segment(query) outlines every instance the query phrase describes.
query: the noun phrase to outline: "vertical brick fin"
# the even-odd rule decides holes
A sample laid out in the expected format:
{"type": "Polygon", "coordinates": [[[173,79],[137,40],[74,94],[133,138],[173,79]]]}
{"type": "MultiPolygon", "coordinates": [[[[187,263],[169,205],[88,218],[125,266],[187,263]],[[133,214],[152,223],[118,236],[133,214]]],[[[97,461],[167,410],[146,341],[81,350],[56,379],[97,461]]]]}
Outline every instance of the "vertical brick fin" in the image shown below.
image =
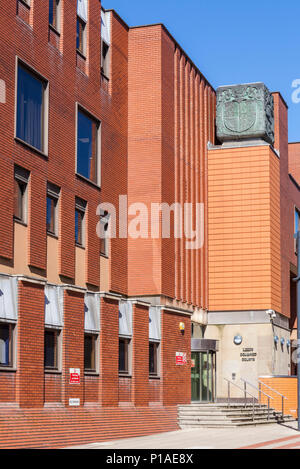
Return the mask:
{"type": "Polygon", "coordinates": [[[191,321],[189,316],[185,316],[162,309],[162,318],[161,322],[162,328],[161,359],[162,395],[162,402],[164,406],[190,403],[191,399],[191,354],[190,350],[191,334],[191,321]],[[176,365],[176,352],[181,352],[186,353],[187,363],[183,365],[176,365]],[[183,334],[179,329],[179,322],[185,323],[185,330],[183,334]]]}
{"type": "Polygon", "coordinates": [[[88,204],[88,208],[86,224],[87,228],[86,245],[87,249],[86,262],[86,275],[87,283],[99,287],[100,275],[100,241],[96,232],[96,227],[100,217],[97,217],[96,212],[97,204],[91,202],[88,204]]]}
{"type": "MultiPolygon", "coordinates": [[[[102,133],[103,137],[102,150],[102,176],[103,174],[101,193],[101,200],[105,202],[111,202],[117,209],[119,204],[119,195],[123,195],[127,194],[128,181],[128,74],[129,70],[128,63],[128,30],[122,21],[116,14],[112,12],[111,17],[112,35],[111,76],[108,87],[110,96],[103,90],[101,90],[101,114],[103,125],[102,133]]],[[[127,254],[128,246],[128,242],[127,238],[120,238],[111,239],[110,267],[111,290],[116,291],[122,294],[127,294],[128,268],[128,258],[127,254]]],[[[97,95],[99,89],[95,88],[95,94],[97,95]]],[[[117,233],[119,227],[118,218],[117,220],[117,233]]]]}
{"type": "MultiPolygon", "coordinates": [[[[274,113],[275,123],[274,127],[275,135],[275,139],[274,148],[280,152],[280,187],[278,187],[278,180],[274,178],[274,164],[271,169],[272,184],[271,188],[273,200],[271,198],[272,204],[271,209],[273,214],[274,226],[272,226],[272,239],[274,243],[274,228],[280,231],[281,239],[280,243],[281,245],[277,253],[274,252],[274,267],[278,268],[278,272],[281,272],[281,311],[285,316],[289,317],[291,312],[290,289],[290,262],[294,255],[294,241],[293,237],[294,229],[294,211],[293,202],[298,201],[294,204],[299,207],[298,198],[298,193],[292,201],[292,194],[289,176],[288,131],[288,110],[287,106],[279,93],[273,93],[274,103],[274,113]],[[277,216],[280,212],[280,217],[277,216]]],[[[295,258],[294,262],[295,266],[297,262],[295,258]]]]}
{"type": "MultiPolygon", "coordinates": [[[[128,205],[138,202],[145,203],[150,214],[152,203],[160,204],[162,200],[162,90],[161,80],[162,78],[161,61],[162,48],[161,43],[162,28],[159,24],[145,28],[129,29],[129,75],[128,94],[129,98],[128,111],[128,205]]],[[[151,239],[150,225],[147,239],[128,239],[128,295],[153,294],[160,294],[162,289],[161,275],[162,271],[162,241],[160,236],[156,239],[151,239]]],[[[174,262],[174,253],[172,257],[174,262]]]]}
{"type": "MultiPolygon", "coordinates": [[[[175,122],[174,107],[169,105],[174,102],[175,85],[174,66],[174,43],[163,29],[161,44],[162,50],[161,54],[162,68],[162,92],[161,96],[162,102],[161,110],[162,114],[162,138],[161,157],[162,161],[161,190],[162,203],[166,203],[170,206],[176,201],[175,188],[175,163],[174,159],[175,151],[175,122]]],[[[162,289],[161,293],[171,298],[175,298],[175,249],[174,226],[174,216],[171,212],[170,223],[170,239],[166,238],[162,239],[162,260],[161,267],[162,289]]]]}
{"type": "Polygon", "coordinates": [[[60,232],[59,241],[59,274],[74,280],[75,275],[75,199],[72,193],[62,190],[60,200],[60,225],[59,234],[60,232]]]}
{"type": "Polygon", "coordinates": [[[0,176],[1,174],[0,183],[0,257],[3,257],[7,259],[13,259],[13,207],[14,199],[13,201],[14,191],[14,167],[12,163],[3,158],[0,158],[0,176]]]}
{"type": "Polygon", "coordinates": [[[30,283],[25,281],[19,281],[18,290],[18,312],[17,357],[16,392],[17,401],[20,407],[29,408],[43,407],[44,401],[44,306],[45,302],[44,297],[44,286],[39,284],[30,283]]]}
{"type": "Polygon", "coordinates": [[[64,317],[63,340],[62,368],[63,376],[63,383],[62,388],[64,405],[68,407],[70,398],[80,398],[80,406],[83,406],[84,386],[84,292],[66,289],[64,292],[64,317]],[[80,384],[70,384],[70,368],[75,368],[80,369],[80,384]]]}
{"type": "Polygon", "coordinates": [[[35,172],[32,172],[30,177],[28,221],[29,228],[28,237],[29,246],[28,253],[28,264],[32,267],[44,270],[47,268],[47,245],[46,222],[46,179],[35,172]]]}
{"type": "Polygon", "coordinates": [[[147,406],[149,401],[149,311],[147,306],[133,304],[133,328],[132,351],[132,401],[135,406],[147,406]]]}
{"type": "Polygon", "coordinates": [[[118,337],[119,331],[119,310],[118,301],[105,298],[101,298],[101,322],[100,345],[100,372],[101,400],[102,406],[118,406],[119,362],[119,341],[118,337]]]}

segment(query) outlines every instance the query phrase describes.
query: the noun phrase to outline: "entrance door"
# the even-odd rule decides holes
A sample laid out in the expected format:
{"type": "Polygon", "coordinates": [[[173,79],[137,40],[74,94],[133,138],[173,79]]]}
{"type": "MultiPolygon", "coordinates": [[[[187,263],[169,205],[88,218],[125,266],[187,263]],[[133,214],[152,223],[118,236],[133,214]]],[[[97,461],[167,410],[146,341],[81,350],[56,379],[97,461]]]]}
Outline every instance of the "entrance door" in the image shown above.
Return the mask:
{"type": "Polygon", "coordinates": [[[216,367],[216,353],[209,351],[207,352],[192,352],[191,384],[192,396],[192,401],[197,402],[214,402],[215,398],[216,367]]]}

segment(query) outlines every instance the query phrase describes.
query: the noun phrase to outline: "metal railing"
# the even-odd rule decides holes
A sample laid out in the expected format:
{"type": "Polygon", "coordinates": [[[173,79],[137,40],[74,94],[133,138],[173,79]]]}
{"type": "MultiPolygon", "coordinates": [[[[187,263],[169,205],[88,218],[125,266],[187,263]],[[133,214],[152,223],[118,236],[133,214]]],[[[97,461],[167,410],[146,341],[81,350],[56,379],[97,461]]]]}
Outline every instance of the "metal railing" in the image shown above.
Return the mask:
{"type": "Polygon", "coordinates": [[[273,392],[280,396],[281,396],[282,404],[282,419],[284,419],[284,400],[287,400],[288,398],[279,392],[263,382],[259,380],[258,379],[259,387],[259,399],[261,402],[261,393],[264,394],[265,394],[261,389],[262,385],[269,389],[273,392]]]}
{"type": "MultiPolygon", "coordinates": [[[[232,385],[239,389],[240,390],[246,395],[250,395],[252,398],[253,404],[252,419],[254,422],[255,412],[255,402],[257,399],[255,396],[248,391],[244,389],[235,383],[232,382],[226,378],[223,379],[228,383],[228,407],[230,407],[230,386],[232,385]]],[[[247,404],[247,397],[245,397],[245,408],[247,404]]]]}
{"type": "Polygon", "coordinates": [[[268,398],[268,415],[267,419],[269,420],[270,412],[270,399],[272,399],[273,401],[274,398],[263,391],[262,392],[261,388],[254,385],[248,381],[242,378],[240,378],[243,383],[244,383],[244,388],[245,398],[246,400],[247,386],[248,385],[250,386],[259,392],[259,402],[261,406],[261,394],[262,394],[268,398]]]}

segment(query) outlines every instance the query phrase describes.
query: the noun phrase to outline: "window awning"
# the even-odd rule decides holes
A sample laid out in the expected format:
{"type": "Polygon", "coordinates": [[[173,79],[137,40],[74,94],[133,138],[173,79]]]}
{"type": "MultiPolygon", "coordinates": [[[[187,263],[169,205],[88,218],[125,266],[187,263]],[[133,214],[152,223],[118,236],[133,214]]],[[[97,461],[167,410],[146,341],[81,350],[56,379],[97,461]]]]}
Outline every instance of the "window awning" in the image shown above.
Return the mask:
{"type": "Polygon", "coordinates": [[[132,303],[129,301],[120,300],[122,301],[119,301],[119,335],[125,337],[131,337],[132,335],[132,303]]]}
{"type": "Polygon", "coordinates": [[[161,307],[151,306],[149,309],[149,339],[155,341],[160,341],[161,339],[161,329],[160,325],[161,321],[161,307]]]}
{"type": "Polygon", "coordinates": [[[111,29],[110,25],[110,21],[111,15],[110,17],[110,12],[104,12],[102,9],[101,11],[101,37],[104,42],[108,45],[112,44],[111,43],[111,40],[110,35],[111,37],[110,29],[111,29]]]}
{"type": "Polygon", "coordinates": [[[16,322],[18,318],[17,295],[17,278],[12,277],[0,276],[0,319],[5,320],[12,321],[16,322]]]}
{"type": "Polygon", "coordinates": [[[45,296],[45,326],[55,327],[62,328],[63,326],[63,290],[61,287],[52,285],[46,285],[44,290],[45,296]]]}
{"type": "Polygon", "coordinates": [[[77,0],[77,14],[85,23],[87,22],[88,14],[88,0],[77,0]]]}
{"type": "Polygon", "coordinates": [[[84,327],[86,332],[98,333],[100,330],[100,295],[92,293],[86,293],[84,300],[84,307],[85,323],[84,327]]]}

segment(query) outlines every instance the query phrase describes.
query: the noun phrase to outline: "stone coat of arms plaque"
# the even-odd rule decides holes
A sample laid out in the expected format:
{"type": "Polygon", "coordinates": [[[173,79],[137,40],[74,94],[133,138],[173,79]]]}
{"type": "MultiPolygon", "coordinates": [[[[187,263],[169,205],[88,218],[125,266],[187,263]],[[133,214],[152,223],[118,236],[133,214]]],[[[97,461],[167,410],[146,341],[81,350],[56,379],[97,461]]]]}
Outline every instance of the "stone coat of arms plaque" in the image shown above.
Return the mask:
{"type": "Polygon", "coordinates": [[[269,91],[263,83],[255,83],[253,84],[237,85],[221,87],[217,91],[217,137],[220,142],[241,141],[247,140],[262,139],[271,144],[274,144],[274,103],[273,98],[269,91]]]}

